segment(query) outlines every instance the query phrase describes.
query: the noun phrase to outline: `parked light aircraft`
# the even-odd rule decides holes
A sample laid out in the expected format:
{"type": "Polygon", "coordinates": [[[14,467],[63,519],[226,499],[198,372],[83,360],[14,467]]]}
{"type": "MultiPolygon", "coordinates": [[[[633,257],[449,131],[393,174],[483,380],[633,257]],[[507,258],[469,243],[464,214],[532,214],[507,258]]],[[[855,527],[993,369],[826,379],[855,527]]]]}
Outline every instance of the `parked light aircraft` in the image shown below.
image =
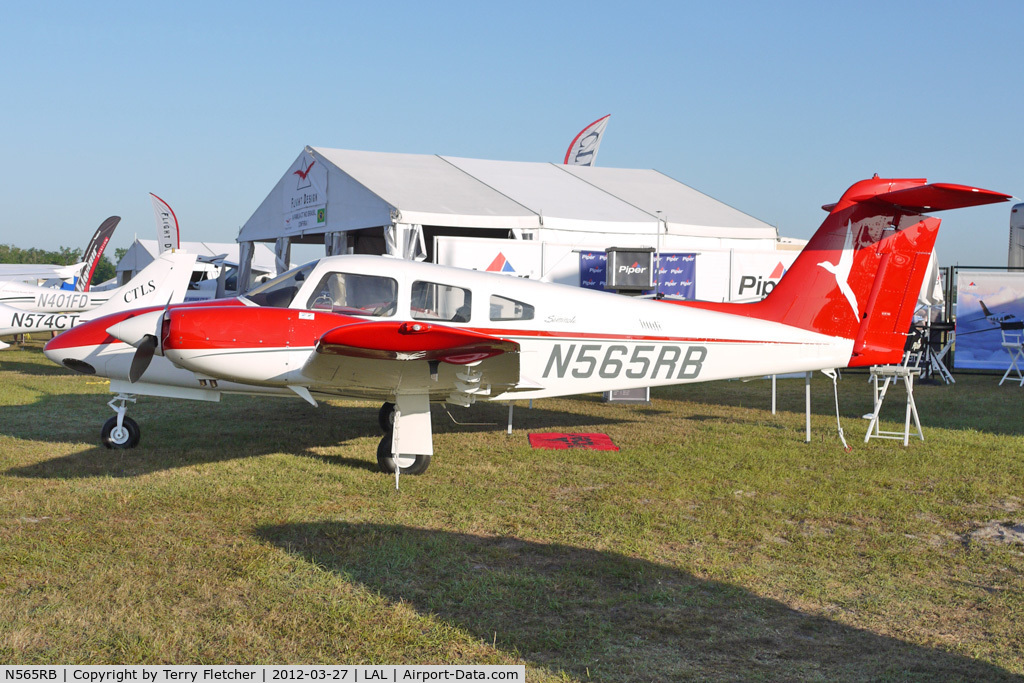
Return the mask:
{"type": "MultiPolygon", "coordinates": [[[[0,303],[0,336],[41,332],[62,332],[87,321],[121,311],[125,311],[141,307],[183,301],[195,261],[195,255],[179,252],[168,252],[152,262],[127,284],[120,288],[107,293],[109,299],[94,309],[86,312],[56,312],[25,310],[0,303]]],[[[6,348],[7,344],[0,342],[0,348],[6,348]]]]}
{"type": "Polygon", "coordinates": [[[1024,328],[1024,322],[1013,313],[996,313],[990,310],[983,300],[979,300],[983,315],[978,317],[967,320],[958,321],[958,326],[965,326],[971,323],[979,322],[983,320],[991,324],[991,326],[967,331],[958,331],[957,335],[960,337],[999,330],[1014,331],[1018,331],[1024,328]]]}
{"type": "Polygon", "coordinates": [[[104,443],[115,448],[137,445],[140,427],[124,414],[135,394],[217,401],[226,392],[296,395],[316,406],[316,397],[357,397],[383,401],[378,461],[382,471],[424,472],[433,452],[429,404],[439,402],[467,406],[478,400],[501,401],[899,362],[940,222],[920,213],[1006,201],[1010,196],[960,185],[929,184],[923,179],[881,179],[877,177],[854,184],[829,211],[828,217],[775,288],[764,300],[752,303],[646,300],[481,272],[363,255],[326,257],[289,271],[238,298],[124,312],[88,322],[56,337],[46,345],[46,356],[76,371],[109,376],[115,413],[102,430],[104,443]]]}
{"type": "MultiPolygon", "coordinates": [[[[87,246],[83,262],[72,266],[64,267],[77,274],[74,290],[32,285],[23,281],[9,280],[0,280],[0,304],[20,309],[47,313],[83,311],[95,308],[108,300],[115,293],[111,291],[96,292],[90,291],[90,280],[115,229],[121,219],[117,216],[111,216],[102,222],[87,246]]],[[[22,268],[21,264],[10,264],[22,268]]]]}

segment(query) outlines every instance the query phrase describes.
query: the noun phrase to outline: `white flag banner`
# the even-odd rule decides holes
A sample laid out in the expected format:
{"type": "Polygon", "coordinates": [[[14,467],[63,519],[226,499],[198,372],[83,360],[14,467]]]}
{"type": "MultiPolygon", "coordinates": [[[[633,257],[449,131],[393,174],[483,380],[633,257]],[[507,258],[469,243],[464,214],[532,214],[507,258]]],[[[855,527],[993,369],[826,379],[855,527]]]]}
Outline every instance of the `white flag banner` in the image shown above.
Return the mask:
{"type": "Polygon", "coordinates": [[[594,166],[600,142],[607,125],[610,115],[606,115],[586,127],[574,138],[567,151],[564,162],[565,165],[594,166]]]}
{"type": "Polygon", "coordinates": [[[157,224],[158,246],[158,253],[162,253],[168,250],[176,250],[180,248],[180,241],[178,221],[174,212],[166,202],[154,194],[150,193],[157,224]]]}

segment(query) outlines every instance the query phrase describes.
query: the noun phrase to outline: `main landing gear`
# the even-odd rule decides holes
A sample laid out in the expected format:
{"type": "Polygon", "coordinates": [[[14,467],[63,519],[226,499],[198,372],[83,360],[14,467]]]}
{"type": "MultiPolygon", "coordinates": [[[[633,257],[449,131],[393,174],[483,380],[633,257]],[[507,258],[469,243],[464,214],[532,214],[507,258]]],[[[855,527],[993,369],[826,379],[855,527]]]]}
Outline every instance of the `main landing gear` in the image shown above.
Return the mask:
{"type": "Polygon", "coordinates": [[[396,463],[400,469],[399,473],[415,475],[425,473],[431,461],[431,455],[397,455],[392,453],[392,445],[395,417],[395,404],[388,402],[382,405],[378,414],[379,424],[384,434],[377,447],[377,458],[379,470],[387,474],[394,474],[396,470],[396,463]]]}
{"type": "Polygon", "coordinates": [[[141,429],[135,421],[126,415],[127,403],[136,401],[136,397],[126,394],[119,394],[107,404],[118,414],[106,421],[101,431],[101,440],[105,447],[113,449],[124,449],[135,448],[140,441],[141,429]]]}

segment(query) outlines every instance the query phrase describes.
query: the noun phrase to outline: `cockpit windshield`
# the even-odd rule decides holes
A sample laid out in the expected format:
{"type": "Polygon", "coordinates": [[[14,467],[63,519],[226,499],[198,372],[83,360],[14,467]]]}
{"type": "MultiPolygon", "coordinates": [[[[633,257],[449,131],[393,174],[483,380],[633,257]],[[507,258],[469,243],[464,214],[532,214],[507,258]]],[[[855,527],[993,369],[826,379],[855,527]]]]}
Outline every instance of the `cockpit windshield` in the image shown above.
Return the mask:
{"type": "Polygon", "coordinates": [[[285,308],[289,307],[298,291],[319,261],[314,261],[293,269],[247,292],[244,297],[253,303],[260,306],[285,308]]]}

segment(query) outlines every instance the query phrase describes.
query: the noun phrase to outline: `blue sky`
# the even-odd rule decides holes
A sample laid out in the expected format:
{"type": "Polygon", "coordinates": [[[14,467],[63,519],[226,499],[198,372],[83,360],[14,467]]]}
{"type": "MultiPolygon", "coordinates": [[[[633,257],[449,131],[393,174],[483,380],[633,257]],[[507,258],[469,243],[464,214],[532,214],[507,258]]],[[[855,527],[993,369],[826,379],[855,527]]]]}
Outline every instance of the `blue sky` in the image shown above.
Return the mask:
{"type": "MultiPolygon", "coordinates": [[[[612,115],[599,155],[599,166],[653,168],[778,227],[782,235],[807,238],[823,219],[822,204],[835,201],[852,182],[875,174],[969,184],[1024,197],[1024,166],[1018,137],[1024,112],[1023,3],[1019,2],[632,2],[433,2],[171,3],[5,3],[0,33],[0,123],[0,243],[43,248],[82,247],[103,217],[122,215],[111,247],[127,246],[135,236],[156,237],[148,191],[163,196],[177,212],[185,240],[231,241],[305,145],[558,163],[581,127],[607,113],[612,115]]],[[[1009,204],[944,213],[937,251],[943,265],[1006,265],[1009,204]]]]}

